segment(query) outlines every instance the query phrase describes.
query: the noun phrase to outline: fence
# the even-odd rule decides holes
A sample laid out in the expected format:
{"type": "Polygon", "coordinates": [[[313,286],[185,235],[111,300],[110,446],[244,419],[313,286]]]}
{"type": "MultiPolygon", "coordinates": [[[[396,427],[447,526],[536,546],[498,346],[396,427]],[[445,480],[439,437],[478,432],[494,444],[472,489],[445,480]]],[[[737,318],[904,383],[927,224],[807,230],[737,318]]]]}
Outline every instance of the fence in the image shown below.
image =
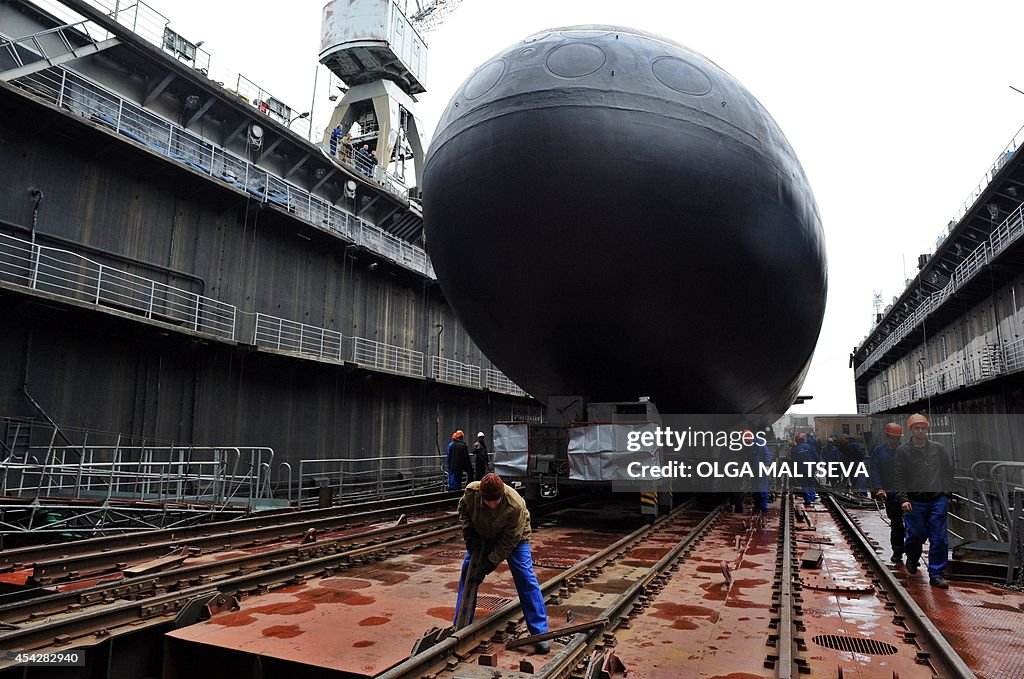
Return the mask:
{"type": "Polygon", "coordinates": [[[258,501],[270,499],[270,472],[274,454],[272,449],[263,447],[201,447],[55,446],[30,448],[19,455],[10,455],[0,463],[0,494],[11,497],[122,500],[182,503],[202,503],[216,505],[239,504],[254,506],[258,501]]]}
{"type": "Polygon", "coordinates": [[[1020,205],[990,234],[988,240],[980,245],[965,258],[955,269],[946,285],[940,290],[924,299],[921,304],[874,349],[854,373],[858,379],[874,364],[922,323],[926,317],[952,296],[997,256],[1024,233],[1024,205],[1020,205]]]}
{"type": "Polygon", "coordinates": [[[0,233],[0,278],[43,292],[127,311],[230,340],[234,340],[236,308],[232,305],[99,263],[65,250],[42,246],[0,233]]]}
{"type": "Polygon", "coordinates": [[[13,82],[26,90],[82,117],[103,125],[161,155],[241,191],[262,202],[269,203],[318,228],[335,234],[375,252],[399,265],[432,279],[436,278],[425,251],[331,204],[324,199],[296,186],[273,174],[132,102],[123,99],[81,75],[60,67],[53,67],[18,79],[13,82]]]}
{"type": "Polygon", "coordinates": [[[404,494],[416,490],[443,490],[446,486],[446,475],[443,468],[445,458],[441,455],[419,456],[412,455],[354,459],[341,458],[314,460],[300,460],[299,467],[297,501],[299,507],[315,500],[318,487],[329,487],[333,496],[343,501],[353,501],[375,499],[404,494]]]}

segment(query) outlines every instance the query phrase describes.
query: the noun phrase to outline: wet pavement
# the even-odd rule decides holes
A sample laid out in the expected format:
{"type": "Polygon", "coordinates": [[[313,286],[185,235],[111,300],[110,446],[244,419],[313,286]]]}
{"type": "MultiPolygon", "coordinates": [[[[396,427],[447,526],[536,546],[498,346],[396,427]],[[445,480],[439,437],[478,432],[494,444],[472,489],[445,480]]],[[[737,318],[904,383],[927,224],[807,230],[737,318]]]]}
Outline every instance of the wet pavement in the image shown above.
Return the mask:
{"type": "MultiPolygon", "coordinates": [[[[1021,679],[1024,675],[1024,594],[983,583],[951,581],[948,591],[929,586],[926,564],[927,543],[920,570],[916,575],[910,575],[904,566],[891,566],[901,583],[963,659],[980,679],[1021,679]]],[[[889,542],[889,528],[884,514],[872,509],[848,510],[865,532],[877,541],[882,558],[887,561],[892,554],[889,542]]]]}

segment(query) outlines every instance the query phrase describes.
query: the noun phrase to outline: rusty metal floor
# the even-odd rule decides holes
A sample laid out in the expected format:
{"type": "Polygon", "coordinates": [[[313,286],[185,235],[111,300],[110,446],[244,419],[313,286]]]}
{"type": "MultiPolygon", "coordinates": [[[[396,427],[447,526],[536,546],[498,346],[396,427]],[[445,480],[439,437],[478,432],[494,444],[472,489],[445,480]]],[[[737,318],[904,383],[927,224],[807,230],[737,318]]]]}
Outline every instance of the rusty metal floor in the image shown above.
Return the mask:
{"type": "MultiPolygon", "coordinates": [[[[460,539],[444,545],[394,557],[389,560],[351,568],[337,576],[313,579],[242,600],[239,611],[219,613],[206,622],[181,629],[167,634],[172,660],[171,676],[186,677],[190,660],[209,657],[212,649],[240,651],[250,658],[276,659],[368,677],[375,676],[407,658],[416,640],[432,627],[447,627],[452,623],[460,566],[464,554],[460,539]]],[[[537,577],[542,581],[627,534],[631,528],[613,525],[599,531],[553,526],[536,531],[532,540],[537,577]]],[[[480,586],[476,616],[482,616],[517,597],[508,567],[503,564],[480,586]]]]}
{"type": "MultiPolygon", "coordinates": [[[[981,583],[950,581],[950,590],[940,590],[929,586],[925,567],[923,562],[920,571],[915,575],[910,575],[902,565],[894,572],[918,604],[980,679],[1019,679],[1024,676],[1024,594],[981,583]]],[[[891,555],[889,540],[889,527],[879,512],[874,510],[849,510],[862,528],[877,541],[886,561],[891,555]]]]}

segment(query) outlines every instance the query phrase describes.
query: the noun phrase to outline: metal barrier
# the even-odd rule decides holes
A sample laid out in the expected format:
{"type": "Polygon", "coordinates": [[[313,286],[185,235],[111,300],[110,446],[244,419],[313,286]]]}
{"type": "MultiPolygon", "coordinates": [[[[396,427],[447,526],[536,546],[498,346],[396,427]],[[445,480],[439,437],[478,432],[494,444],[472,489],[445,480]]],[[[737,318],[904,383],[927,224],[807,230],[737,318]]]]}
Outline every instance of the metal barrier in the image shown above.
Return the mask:
{"type": "Polygon", "coordinates": [[[233,341],[235,329],[236,308],[232,305],[98,263],[69,251],[46,247],[0,233],[0,278],[46,293],[119,309],[233,341]]]}
{"type": "Polygon", "coordinates": [[[485,378],[484,387],[487,389],[517,396],[526,396],[526,392],[519,387],[499,371],[491,369],[484,369],[485,378]]]}
{"type": "Polygon", "coordinates": [[[1024,204],[1008,215],[1003,221],[990,235],[988,240],[980,245],[959,264],[951,275],[949,282],[942,289],[925,298],[917,308],[875,349],[855,371],[855,376],[859,378],[875,363],[919,325],[929,315],[1012,243],[1019,239],[1024,232],[1024,204]]]}
{"type": "Polygon", "coordinates": [[[352,345],[351,360],[358,365],[375,368],[380,370],[418,377],[424,375],[424,355],[420,352],[359,337],[352,337],[352,345]]]}
{"type": "Polygon", "coordinates": [[[434,355],[430,360],[430,372],[429,376],[439,381],[475,388],[481,388],[481,367],[467,364],[434,355]]]}
{"type": "MultiPolygon", "coordinates": [[[[331,489],[332,496],[342,502],[382,498],[407,493],[411,490],[443,490],[446,486],[446,474],[443,469],[444,455],[417,456],[416,455],[352,459],[342,458],[311,460],[301,460],[299,464],[297,504],[301,509],[311,488],[327,487],[331,489]]],[[[315,494],[309,501],[315,500],[315,494]]]]}
{"type": "Polygon", "coordinates": [[[254,346],[260,346],[310,355],[320,358],[331,359],[339,362],[343,360],[343,338],[342,333],[263,314],[257,313],[253,342],[254,346]]]}
{"type": "Polygon", "coordinates": [[[321,229],[332,232],[371,250],[404,267],[434,280],[433,268],[424,250],[399,238],[256,166],[244,159],[119,96],[79,74],[60,67],[54,67],[14,80],[14,84],[80,116],[104,125],[153,151],[224,183],[261,201],[272,204],[321,229]]]}
{"type": "Polygon", "coordinates": [[[253,508],[259,501],[270,499],[269,471],[274,455],[273,449],[262,447],[93,446],[53,446],[38,447],[26,453],[22,462],[8,458],[0,463],[0,494],[13,497],[150,501],[164,503],[201,503],[219,506],[238,503],[253,508]]]}

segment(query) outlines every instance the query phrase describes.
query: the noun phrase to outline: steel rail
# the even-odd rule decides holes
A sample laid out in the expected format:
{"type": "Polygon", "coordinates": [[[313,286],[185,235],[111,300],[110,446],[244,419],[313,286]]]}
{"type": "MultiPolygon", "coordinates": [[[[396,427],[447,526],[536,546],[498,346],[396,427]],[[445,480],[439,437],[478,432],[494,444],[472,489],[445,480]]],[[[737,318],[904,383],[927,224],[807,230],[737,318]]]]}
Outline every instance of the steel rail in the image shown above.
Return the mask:
{"type": "Polygon", "coordinates": [[[269,530],[331,517],[343,518],[349,521],[372,520],[389,516],[397,512],[415,512],[439,510],[457,504],[458,496],[451,493],[436,493],[418,497],[415,502],[406,503],[410,498],[334,506],[328,508],[297,511],[277,511],[241,519],[204,525],[146,531],[135,531],[121,535],[105,536],[61,543],[17,548],[0,551],[0,571],[27,567],[37,563],[57,560],[61,558],[100,552],[106,553],[120,549],[152,547],[155,543],[172,542],[181,545],[185,540],[237,533],[252,529],[265,528],[269,530]],[[340,514],[351,510],[359,510],[352,514],[340,514]]]}
{"type": "Polygon", "coordinates": [[[384,527],[356,534],[308,543],[287,545],[274,550],[224,559],[101,583],[88,588],[17,601],[0,606],[0,616],[6,623],[17,623],[21,621],[85,607],[128,596],[135,598],[150,595],[159,590],[183,588],[196,583],[211,584],[230,575],[264,569],[275,563],[305,561],[324,554],[346,550],[351,554],[359,547],[405,535],[452,526],[456,520],[454,516],[445,516],[394,526],[384,527]]]}
{"type": "Polygon", "coordinates": [[[779,576],[778,627],[776,631],[776,648],[778,655],[776,662],[776,676],[780,679],[790,679],[800,673],[800,667],[796,665],[797,651],[797,643],[795,631],[795,622],[793,617],[795,598],[793,589],[794,579],[793,571],[794,551],[793,517],[792,504],[795,500],[788,491],[782,494],[781,505],[779,535],[779,576]]]}
{"type": "Polygon", "coordinates": [[[708,515],[665,555],[642,576],[616,598],[602,611],[596,615],[596,619],[607,619],[607,623],[604,627],[574,634],[571,642],[567,645],[549,662],[544,665],[535,675],[539,679],[554,679],[567,676],[578,666],[587,650],[595,643],[595,636],[615,627],[622,618],[628,615],[635,601],[646,593],[656,579],[664,577],[667,570],[681,559],[682,553],[693,548],[709,531],[722,515],[722,509],[720,505],[708,515]]]}
{"type": "MultiPolygon", "coordinates": [[[[488,616],[454,632],[429,648],[411,657],[380,675],[375,679],[402,679],[406,677],[423,675],[446,656],[455,653],[460,646],[475,645],[482,638],[490,637],[494,632],[503,627],[510,618],[521,613],[521,607],[518,600],[513,600],[494,611],[488,616]]],[[[656,530],[661,528],[682,513],[692,508],[692,500],[675,509],[669,514],[659,518],[652,524],[640,528],[543,583],[539,586],[545,597],[565,583],[591,568],[599,562],[604,561],[630,548],[656,530]]]]}
{"type": "MultiPolygon", "coordinates": [[[[359,514],[337,515],[302,521],[291,521],[243,530],[231,530],[190,538],[165,540],[141,546],[136,546],[97,552],[93,551],[35,563],[31,579],[34,584],[45,585],[66,579],[112,571],[121,570],[131,564],[137,564],[167,555],[173,550],[183,548],[208,553],[302,536],[310,529],[321,531],[333,531],[352,527],[356,524],[393,515],[399,509],[390,509],[359,514]]],[[[417,506],[419,511],[452,509],[452,503],[446,500],[417,506]]],[[[414,509],[406,507],[404,514],[414,509]]]]}
{"type": "Polygon", "coordinates": [[[840,503],[827,496],[824,501],[849,537],[850,545],[866,557],[865,562],[886,593],[895,598],[895,605],[899,608],[908,627],[915,635],[915,641],[923,652],[927,654],[929,660],[935,659],[943,666],[934,668],[940,672],[940,676],[970,679],[975,677],[974,673],[943,636],[886,565],[870,543],[868,538],[840,503]]]}
{"type": "MultiPolygon", "coordinates": [[[[0,648],[41,651],[47,649],[83,648],[101,643],[111,637],[167,622],[167,617],[176,614],[195,598],[213,594],[230,595],[264,591],[319,574],[331,574],[361,559],[384,557],[390,550],[412,546],[421,546],[447,541],[459,533],[459,528],[455,526],[424,532],[416,524],[392,527],[413,533],[413,535],[331,554],[239,574],[217,582],[193,585],[172,593],[137,601],[119,601],[26,625],[13,630],[0,630],[0,648]]],[[[0,659],[0,670],[9,665],[0,659]]]]}

